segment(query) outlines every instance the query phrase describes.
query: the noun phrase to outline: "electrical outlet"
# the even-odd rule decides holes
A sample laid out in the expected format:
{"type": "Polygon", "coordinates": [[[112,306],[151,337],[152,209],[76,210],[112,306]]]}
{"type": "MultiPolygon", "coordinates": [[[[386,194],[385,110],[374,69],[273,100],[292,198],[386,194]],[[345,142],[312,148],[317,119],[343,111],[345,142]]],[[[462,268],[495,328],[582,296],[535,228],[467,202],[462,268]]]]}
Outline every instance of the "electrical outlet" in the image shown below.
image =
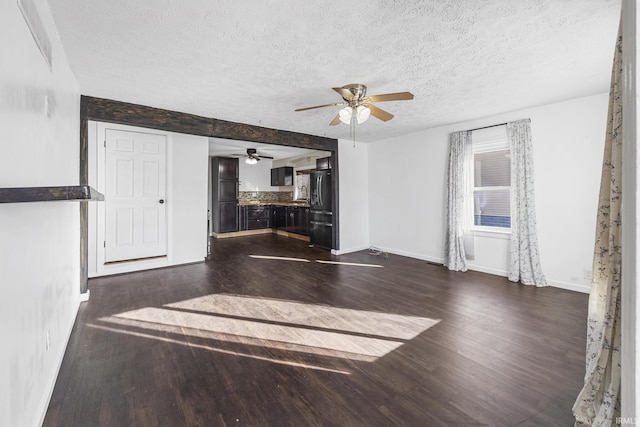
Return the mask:
{"type": "Polygon", "coordinates": [[[589,268],[585,268],[584,271],[584,279],[588,280],[592,280],[592,270],[589,268]]]}

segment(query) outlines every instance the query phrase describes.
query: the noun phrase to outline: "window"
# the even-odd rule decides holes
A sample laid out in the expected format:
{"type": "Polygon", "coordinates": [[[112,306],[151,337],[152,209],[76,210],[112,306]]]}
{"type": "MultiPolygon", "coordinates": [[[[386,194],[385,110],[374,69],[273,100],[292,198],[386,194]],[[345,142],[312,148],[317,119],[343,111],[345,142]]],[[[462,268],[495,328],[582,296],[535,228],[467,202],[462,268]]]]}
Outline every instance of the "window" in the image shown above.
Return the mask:
{"type": "Polygon", "coordinates": [[[309,200],[309,190],[310,176],[311,170],[297,170],[295,177],[295,189],[294,200],[309,200]]]}
{"type": "Polygon", "coordinates": [[[468,222],[473,228],[484,229],[500,229],[505,231],[511,229],[510,206],[510,191],[511,187],[510,164],[510,152],[509,143],[506,132],[506,125],[472,131],[472,160],[470,166],[469,182],[471,186],[469,196],[472,200],[472,216],[468,222]]]}

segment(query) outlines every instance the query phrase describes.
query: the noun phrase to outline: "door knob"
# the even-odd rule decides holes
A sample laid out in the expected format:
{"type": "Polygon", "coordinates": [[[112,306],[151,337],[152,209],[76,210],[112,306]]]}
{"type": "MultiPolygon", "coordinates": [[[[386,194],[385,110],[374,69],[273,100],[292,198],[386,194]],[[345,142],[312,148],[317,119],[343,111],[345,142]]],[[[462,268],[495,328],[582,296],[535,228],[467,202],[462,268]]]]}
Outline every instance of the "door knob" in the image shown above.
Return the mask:
{"type": "Polygon", "coordinates": [[[165,200],[164,199],[160,199],[159,202],[160,204],[164,204],[165,200]]]}

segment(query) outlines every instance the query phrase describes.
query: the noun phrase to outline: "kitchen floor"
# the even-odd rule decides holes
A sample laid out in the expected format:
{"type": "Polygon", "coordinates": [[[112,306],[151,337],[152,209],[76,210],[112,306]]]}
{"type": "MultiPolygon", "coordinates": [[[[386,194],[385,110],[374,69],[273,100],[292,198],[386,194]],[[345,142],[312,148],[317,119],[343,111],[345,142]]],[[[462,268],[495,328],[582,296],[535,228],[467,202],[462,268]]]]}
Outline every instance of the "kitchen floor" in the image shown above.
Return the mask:
{"type": "Polygon", "coordinates": [[[536,288],[510,283],[504,278],[476,272],[450,272],[444,267],[394,255],[374,256],[361,252],[337,257],[297,240],[270,234],[213,240],[211,259],[202,263],[90,280],[91,300],[81,305],[45,421],[44,426],[273,426],[506,425],[572,425],[571,406],[583,383],[587,296],[555,288],[536,288]]]}

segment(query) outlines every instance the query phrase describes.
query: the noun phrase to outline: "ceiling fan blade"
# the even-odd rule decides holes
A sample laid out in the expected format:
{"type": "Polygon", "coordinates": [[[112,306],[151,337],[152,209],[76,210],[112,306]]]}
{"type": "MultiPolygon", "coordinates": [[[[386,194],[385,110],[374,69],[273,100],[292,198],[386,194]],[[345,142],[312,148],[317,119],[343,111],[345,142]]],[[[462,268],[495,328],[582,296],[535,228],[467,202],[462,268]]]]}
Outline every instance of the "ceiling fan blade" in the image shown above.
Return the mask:
{"type": "Polygon", "coordinates": [[[229,156],[234,157],[247,157],[247,154],[241,154],[235,153],[237,154],[232,154],[229,156]]]}
{"type": "Polygon", "coordinates": [[[330,122],[330,126],[334,126],[339,124],[341,123],[339,114],[337,115],[336,115],[334,119],[330,122]]]}
{"type": "Polygon", "coordinates": [[[345,104],[344,102],[340,102],[338,103],[334,103],[322,105],[314,106],[310,107],[300,108],[295,110],[296,112],[300,111],[304,111],[318,108],[322,108],[332,106],[340,106],[345,104]]]}
{"type": "Polygon", "coordinates": [[[274,157],[263,155],[257,155],[253,156],[259,159],[274,159],[274,157]]]}
{"type": "Polygon", "coordinates": [[[412,93],[408,92],[400,92],[396,93],[392,93],[379,95],[375,95],[367,97],[366,100],[369,102],[379,102],[392,101],[407,100],[411,100],[415,97],[412,93]]]}
{"type": "Polygon", "coordinates": [[[367,107],[370,109],[371,115],[385,122],[391,120],[394,116],[394,115],[371,104],[366,104],[366,108],[367,107]]]}
{"type": "Polygon", "coordinates": [[[338,87],[331,88],[344,98],[349,99],[354,97],[354,94],[349,90],[344,88],[338,87]]]}

